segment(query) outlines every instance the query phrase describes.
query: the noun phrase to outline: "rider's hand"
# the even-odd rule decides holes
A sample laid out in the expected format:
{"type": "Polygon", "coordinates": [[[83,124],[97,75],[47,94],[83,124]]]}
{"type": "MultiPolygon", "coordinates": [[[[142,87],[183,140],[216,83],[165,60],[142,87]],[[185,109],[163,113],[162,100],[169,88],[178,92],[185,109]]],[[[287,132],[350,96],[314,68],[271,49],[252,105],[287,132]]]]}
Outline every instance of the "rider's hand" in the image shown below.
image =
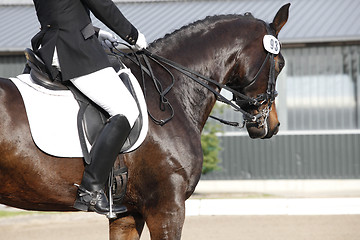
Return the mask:
{"type": "Polygon", "coordinates": [[[136,48],[134,49],[141,50],[145,48],[147,48],[148,44],[144,35],[139,31],[138,32],[138,38],[134,46],[136,48]]]}
{"type": "Polygon", "coordinates": [[[112,34],[106,31],[100,29],[98,34],[98,38],[101,43],[104,47],[111,48],[118,45],[118,39],[112,34]]]}

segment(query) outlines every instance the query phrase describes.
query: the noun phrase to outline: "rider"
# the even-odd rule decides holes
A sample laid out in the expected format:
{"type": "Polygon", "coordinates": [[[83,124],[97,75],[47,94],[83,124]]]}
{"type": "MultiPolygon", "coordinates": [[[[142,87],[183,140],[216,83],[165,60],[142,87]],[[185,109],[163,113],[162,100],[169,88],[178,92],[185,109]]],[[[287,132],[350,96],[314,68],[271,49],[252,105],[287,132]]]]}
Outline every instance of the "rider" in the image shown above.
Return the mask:
{"type": "MultiPolygon", "coordinates": [[[[117,41],[110,33],[93,27],[90,17],[90,11],[108,27],[128,43],[139,49],[148,47],[145,36],[136,29],[123,15],[111,0],[33,0],[35,6],[38,19],[41,25],[41,31],[32,38],[32,47],[36,54],[41,57],[45,64],[49,74],[54,80],[61,69],[62,81],[69,81],[85,95],[109,113],[110,117],[105,126],[99,134],[90,152],[91,163],[85,166],[82,182],[78,189],[74,208],[84,211],[94,211],[101,214],[107,214],[111,206],[104,192],[105,185],[112,167],[139,114],[139,110],[135,101],[115,71],[111,66],[106,54],[99,40],[108,40],[112,42],[117,41]]],[[[114,205],[112,212],[121,213],[127,210],[124,205],[114,205]]]]}

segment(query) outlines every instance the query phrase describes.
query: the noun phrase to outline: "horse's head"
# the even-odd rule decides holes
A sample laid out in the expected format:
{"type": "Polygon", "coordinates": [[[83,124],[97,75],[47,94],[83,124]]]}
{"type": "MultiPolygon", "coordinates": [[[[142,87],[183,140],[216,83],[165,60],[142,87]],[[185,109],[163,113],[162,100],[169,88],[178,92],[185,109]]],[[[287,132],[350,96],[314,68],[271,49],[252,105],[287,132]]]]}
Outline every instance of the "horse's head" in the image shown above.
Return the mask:
{"type": "Polygon", "coordinates": [[[230,69],[226,75],[225,82],[227,86],[247,96],[247,98],[242,98],[234,95],[234,99],[237,104],[250,115],[244,117],[247,130],[251,138],[269,138],[278,133],[280,123],[278,119],[274,100],[277,94],[275,88],[276,78],[284,66],[285,62],[281,53],[267,48],[275,47],[270,42],[278,43],[276,39],[280,30],[287,21],[289,8],[290,4],[286,4],[279,10],[271,24],[267,24],[264,22],[253,18],[251,14],[245,14],[245,17],[251,18],[251,32],[241,39],[241,49],[229,59],[231,65],[230,69]],[[270,41],[265,43],[264,35],[272,35],[265,41],[270,41]]]}

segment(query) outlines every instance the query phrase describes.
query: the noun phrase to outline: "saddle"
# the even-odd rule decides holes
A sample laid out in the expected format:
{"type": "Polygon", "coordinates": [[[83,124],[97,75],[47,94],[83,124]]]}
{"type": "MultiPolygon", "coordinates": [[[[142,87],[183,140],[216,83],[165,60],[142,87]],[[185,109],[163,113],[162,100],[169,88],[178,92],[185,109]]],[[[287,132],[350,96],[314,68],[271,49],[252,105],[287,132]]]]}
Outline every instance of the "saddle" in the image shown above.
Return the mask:
{"type": "MultiPolygon", "coordinates": [[[[30,74],[31,80],[32,82],[50,90],[56,91],[59,90],[69,90],[72,92],[80,107],[78,118],[79,133],[84,132],[84,136],[80,138],[81,144],[85,146],[85,136],[91,145],[93,144],[97,135],[101,130],[109,116],[105,111],[79,91],[79,90],[72,85],[70,81],[60,82],[61,78],[61,72],[57,73],[57,78],[53,80],[48,73],[44,63],[30,48],[25,49],[25,54],[27,61],[23,74],[30,74]],[[81,130],[83,124],[84,131],[81,130]]],[[[129,149],[139,136],[142,125],[142,115],[141,112],[121,152],[124,152],[129,149]]],[[[127,74],[121,73],[119,76],[122,81],[137,102],[139,108],[140,110],[139,102],[131,82],[127,74]]],[[[118,72],[125,67],[118,56],[108,55],[111,64],[115,71],[118,72]]],[[[90,163],[86,156],[84,156],[87,163],[90,163]]]]}
{"type": "MultiPolygon", "coordinates": [[[[101,130],[109,117],[108,113],[93,102],[72,85],[70,81],[61,82],[61,71],[58,72],[56,79],[51,79],[44,62],[30,49],[28,47],[25,51],[25,55],[27,60],[23,74],[30,74],[30,78],[33,83],[53,91],[59,91],[70,90],[79,104],[79,110],[77,118],[77,123],[80,143],[85,161],[88,165],[91,160],[89,152],[87,148],[87,142],[93,144],[98,134],[101,130]]],[[[109,182],[112,188],[114,200],[121,200],[125,193],[127,182],[127,169],[120,154],[114,168],[113,173],[111,177],[113,180],[109,182]]],[[[143,123],[142,111],[141,111],[128,138],[121,151],[124,152],[130,149],[139,137],[143,123]]],[[[119,77],[123,82],[136,101],[140,110],[139,101],[131,81],[126,73],[120,73],[119,77]]],[[[126,68],[119,57],[120,56],[108,55],[111,64],[115,71],[117,72],[126,68]]]]}

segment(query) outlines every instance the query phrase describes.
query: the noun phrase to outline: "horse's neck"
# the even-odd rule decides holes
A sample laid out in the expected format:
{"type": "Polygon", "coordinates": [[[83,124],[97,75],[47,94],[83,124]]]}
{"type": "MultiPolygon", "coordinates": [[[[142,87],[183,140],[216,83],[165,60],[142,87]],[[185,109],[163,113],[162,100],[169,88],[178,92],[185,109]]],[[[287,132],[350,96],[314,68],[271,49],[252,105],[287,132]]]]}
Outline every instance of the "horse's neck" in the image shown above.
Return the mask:
{"type": "MultiPolygon", "coordinates": [[[[195,125],[201,131],[215,103],[215,98],[214,94],[198,83],[187,77],[183,76],[178,79],[182,87],[180,88],[174,89],[181,98],[179,99],[183,105],[183,109],[190,122],[195,125]]],[[[211,62],[205,62],[208,60],[202,59],[196,59],[196,54],[193,55],[195,60],[193,64],[185,66],[203,75],[215,80],[219,81],[219,76],[216,76],[216,66],[211,62]],[[203,64],[195,64],[195,62],[200,62],[203,64]]],[[[200,79],[200,80],[207,84],[208,83],[200,79]]],[[[215,88],[209,85],[209,87],[215,88]]]]}
{"type": "MultiPolygon", "coordinates": [[[[219,82],[223,81],[225,75],[228,70],[227,62],[231,56],[236,52],[236,47],[230,47],[233,42],[236,31],[230,31],[228,24],[237,17],[229,17],[226,21],[219,20],[201,22],[180,30],[160,40],[153,44],[150,50],[151,51],[212,79],[219,82]],[[225,37],[223,29],[227,29],[225,37]]],[[[184,75],[176,74],[176,84],[173,90],[176,98],[172,100],[178,102],[188,119],[190,124],[194,124],[201,131],[208,117],[215,102],[215,96],[204,87],[184,75]]]]}
{"type": "MultiPolygon", "coordinates": [[[[181,107],[188,119],[189,123],[194,125],[201,131],[215,103],[215,98],[214,94],[187,76],[181,74],[177,74],[176,84],[173,90],[181,107]]],[[[203,44],[207,41],[199,39],[198,43],[204,43],[198,46],[193,45],[186,46],[189,48],[180,48],[176,50],[177,53],[167,55],[166,57],[183,66],[212,79],[219,82],[222,80],[225,74],[225,69],[222,62],[221,56],[216,56],[217,53],[216,46],[209,44],[203,44]]],[[[207,84],[204,80],[200,80],[207,84]]]]}

